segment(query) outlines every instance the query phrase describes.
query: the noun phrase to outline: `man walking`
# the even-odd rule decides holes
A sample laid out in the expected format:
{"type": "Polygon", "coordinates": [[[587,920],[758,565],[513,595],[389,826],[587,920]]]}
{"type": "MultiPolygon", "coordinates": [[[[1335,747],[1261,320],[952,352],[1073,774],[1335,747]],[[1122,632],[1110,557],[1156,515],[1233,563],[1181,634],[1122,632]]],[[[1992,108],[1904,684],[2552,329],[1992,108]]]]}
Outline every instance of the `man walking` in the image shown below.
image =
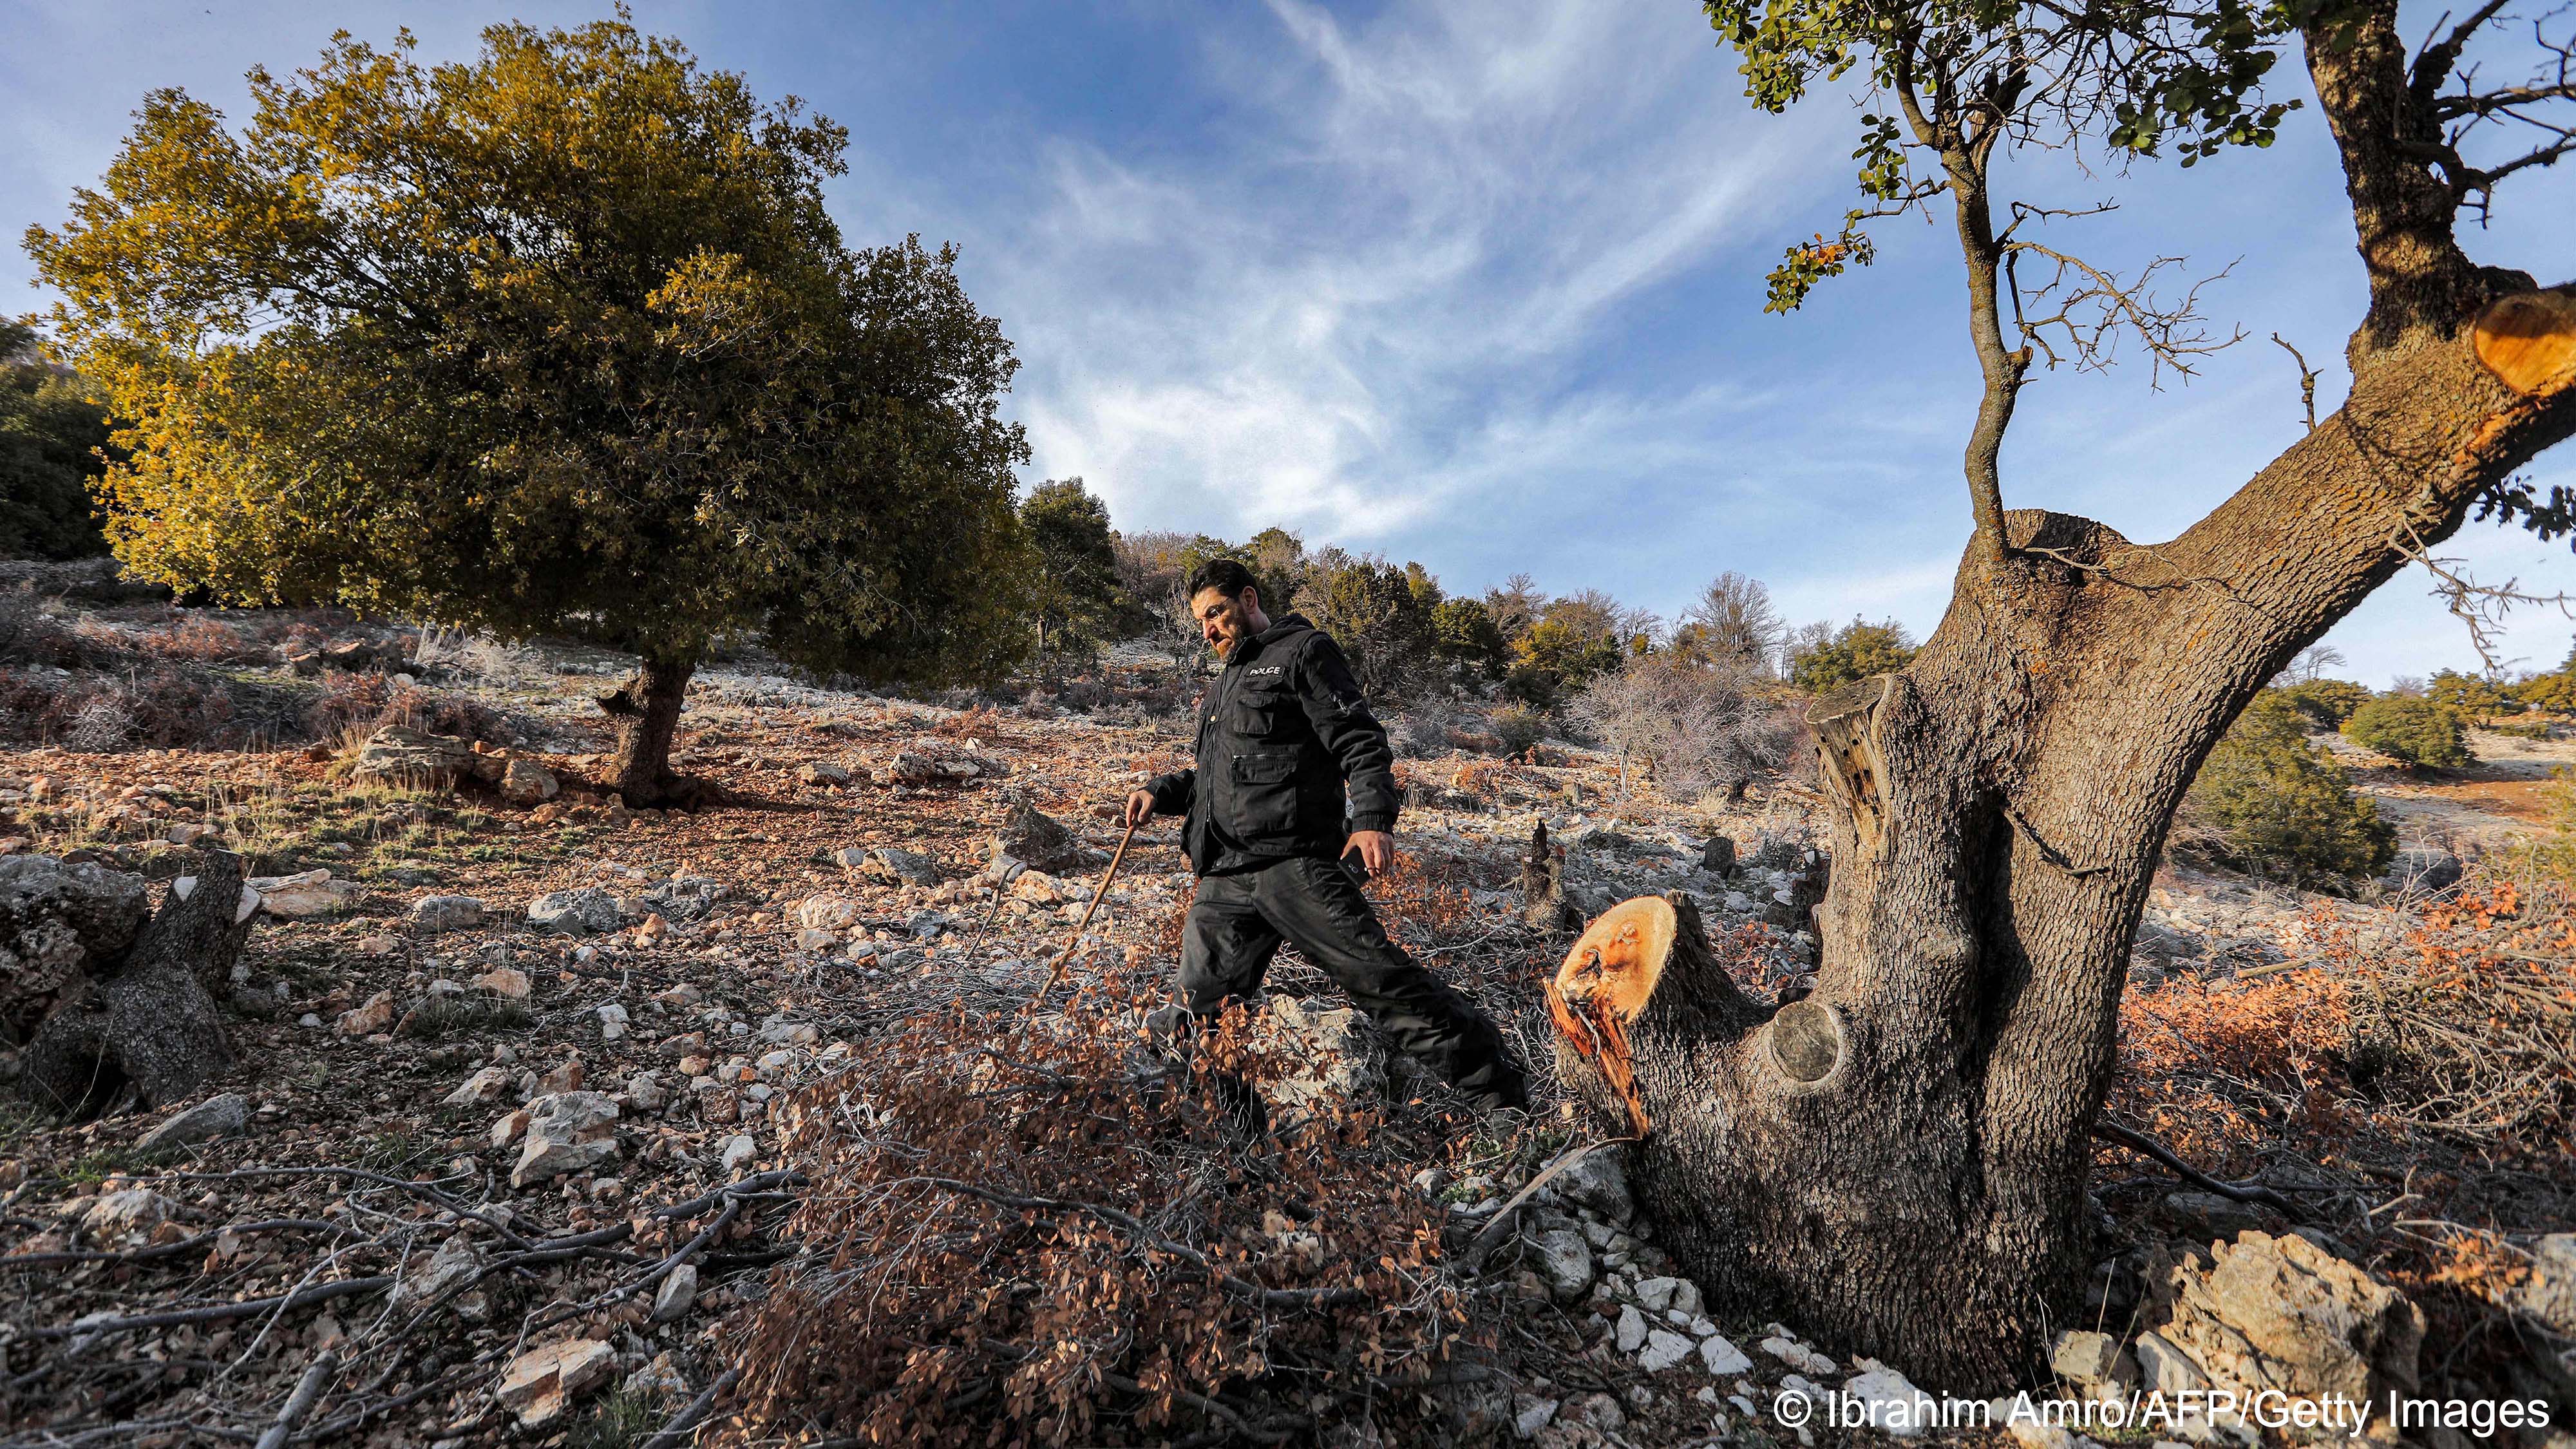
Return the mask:
{"type": "Polygon", "coordinates": [[[1194,1015],[1214,1015],[1231,999],[1253,996],[1283,938],[1337,981],[1395,1043],[1487,1108],[1525,1106],[1526,1082],[1489,1018],[1391,942],[1342,858],[1355,853],[1371,874],[1389,868],[1399,802],[1387,732],[1369,711],[1340,647],[1299,615],[1267,616],[1250,571],[1232,559],[1200,565],[1187,580],[1190,611],[1225,665],[1199,705],[1194,767],[1156,778],[1127,798],[1126,819],[1134,825],[1157,813],[1184,815],[1183,847],[1200,881],[1186,924],[1175,996],[1194,1015]]]}

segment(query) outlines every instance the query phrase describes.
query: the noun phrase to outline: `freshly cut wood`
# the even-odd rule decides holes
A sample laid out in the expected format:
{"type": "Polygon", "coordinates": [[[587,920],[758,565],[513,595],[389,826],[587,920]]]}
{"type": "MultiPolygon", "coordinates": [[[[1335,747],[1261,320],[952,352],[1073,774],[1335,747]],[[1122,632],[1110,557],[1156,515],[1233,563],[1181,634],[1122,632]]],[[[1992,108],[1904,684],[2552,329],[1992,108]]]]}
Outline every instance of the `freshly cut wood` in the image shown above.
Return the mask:
{"type": "Polygon", "coordinates": [[[2562,287],[2507,296],[2490,306],[2472,328],[2473,345],[2481,362],[2511,389],[2527,398],[2557,392],[2576,380],[2576,288],[2562,287]]]}
{"type": "Polygon", "coordinates": [[[1653,896],[1635,898],[1616,905],[1591,924],[1571,948],[1556,977],[1556,990],[1569,1000],[1600,998],[1624,1021],[1633,1020],[1649,1001],[1676,939],[1678,915],[1671,901],[1653,896]]]}
{"type": "Polygon", "coordinates": [[[1629,1133],[1644,1139],[1654,1128],[1648,1104],[1661,1096],[1656,1079],[1685,1080],[1694,1072],[1686,1057],[1700,1041],[1736,1035],[1758,1021],[1762,1011],[1739,989],[1709,948],[1695,905],[1687,895],[1678,893],[1636,898],[1618,904],[1587,926],[1546,988],[1562,1072],[1597,1108],[1624,1118],[1629,1133]]]}

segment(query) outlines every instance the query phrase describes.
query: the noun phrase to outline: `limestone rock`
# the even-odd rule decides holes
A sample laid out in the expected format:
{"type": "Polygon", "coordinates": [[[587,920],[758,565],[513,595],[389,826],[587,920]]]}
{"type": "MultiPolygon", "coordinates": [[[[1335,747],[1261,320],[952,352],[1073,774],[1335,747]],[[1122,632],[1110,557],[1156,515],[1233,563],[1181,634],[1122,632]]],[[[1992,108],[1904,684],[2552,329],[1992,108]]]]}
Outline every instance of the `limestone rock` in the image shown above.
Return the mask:
{"type": "Polygon", "coordinates": [[[409,917],[413,924],[426,931],[439,932],[481,926],[485,907],[479,898],[461,895],[431,895],[416,901],[410,909],[409,917]]]}
{"type": "Polygon", "coordinates": [[[567,934],[594,934],[618,930],[624,923],[624,914],[616,898],[606,891],[593,886],[545,894],[531,902],[527,911],[528,922],[539,929],[567,934]]]}
{"type": "Polygon", "coordinates": [[[757,1146],[753,1138],[746,1135],[735,1135],[725,1140],[720,1153],[720,1169],[730,1175],[757,1156],[757,1146]]]}
{"type": "MultiPolygon", "coordinates": [[[[2413,1394],[2425,1321],[2421,1310],[2397,1290],[2299,1236],[2248,1232],[2207,1252],[2190,1251],[2157,1266],[2146,1322],[2215,1384],[2250,1392],[2274,1387],[2308,1400],[2334,1396],[2385,1403],[2390,1393],[2413,1394]]],[[[2152,1351],[2142,1335],[2138,1355],[2143,1370],[2152,1351]]]]}
{"type": "Polygon", "coordinates": [[[616,1103],[602,1093],[576,1090],[546,1094],[529,1103],[524,1144],[511,1178],[512,1187],[520,1189],[558,1174],[578,1172],[616,1161],[619,1149],[612,1130],[620,1114],[616,1103]]]}
{"type": "Polygon", "coordinates": [[[863,910],[861,904],[848,896],[834,893],[824,893],[809,897],[797,907],[796,918],[800,927],[807,930],[844,933],[859,923],[863,910]]]}
{"type": "MultiPolygon", "coordinates": [[[[355,882],[334,879],[328,868],[319,868],[288,876],[251,878],[244,884],[258,899],[258,910],[281,919],[309,919],[341,914],[351,909],[364,890],[355,882]]],[[[183,878],[192,890],[194,878],[183,878]]]]}
{"type": "Polygon", "coordinates": [[[1721,1335],[1711,1335],[1701,1342],[1699,1349],[1706,1371],[1713,1376],[1725,1377],[1749,1374],[1753,1369],[1752,1360],[1730,1341],[1721,1335]]]}
{"type": "Polygon", "coordinates": [[[806,785],[847,785],[853,778],[849,769],[837,763],[826,761],[814,761],[806,764],[798,771],[798,779],[806,785]]]}
{"type": "Polygon", "coordinates": [[[121,1239],[146,1234],[172,1217],[178,1206],[170,1199],[144,1188],[128,1188],[100,1194],[84,1212],[79,1221],[80,1227],[95,1239],[121,1239]]]}
{"type": "Polygon", "coordinates": [[[386,1031],[392,1026],[396,1013],[391,991],[379,991],[358,1007],[342,1014],[333,1024],[335,1034],[345,1037],[362,1037],[386,1031]]]}
{"type": "Polygon", "coordinates": [[[935,861],[927,855],[892,847],[878,847],[868,851],[859,868],[863,876],[890,884],[936,885],[943,878],[935,861]]]}
{"type": "Polygon", "coordinates": [[[2560,1337],[2576,1338],[2576,1233],[2558,1233],[2545,1236],[2534,1245],[2534,1261],[2530,1275],[2520,1287],[2514,1306],[2560,1337]]]}
{"type": "Polygon", "coordinates": [[[2062,1378],[2080,1385],[2099,1383],[2109,1378],[2120,1348],[2118,1340],[2107,1333],[2071,1330],[2060,1333],[2052,1349],[2051,1370],[2062,1378]]]}
{"type": "Polygon", "coordinates": [[[1649,1372],[1659,1372],[1678,1366],[1691,1355],[1696,1346],[1689,1337],[1658,1327],[1648,1332],[1644,1346],[1637,1354],[1639,1366],[1649,1372]]]}
{"type": "Polygon", "coordinates": [[[1255,1038],[1279,1051],[1293,1066],[1285,1075],[1258,1083],[1260,1093],[1271,1108],[1311,1114],[1329,1102],[1362,1100],[1382,1089],[1386,1073],[1385,1053],[1356,1009],[1292,997],[1273,996],[1256,1029],[1255,1038]]]}
{"type": "Polygon", "coordinates": [[[1607,1222],[1625,1222],[1634,1214],[1633,1198],[1626,1177],[1624,1158],[1615,1147],[1593,1151],[1549,1183],[1542,1193],[1555,1200],[1593,1211],[1607,1222]]]}
{"type": "Polygon", "coordinates": [[[504,1000],[527,1000],[532,993],[532,982],[525,972],[510,966],[498,966],[489,971],[473,977],[469,984],[504,1000]]]}
{"type": "Polygon", "coordinates": [[[449,1238],[433,1253],[405,1273],[389,1297],[396,1308],[424,1306],[475,1280],[482,1266],[469,1241],[460,1234],[449,1238]]]}
{"type": "Polygon", "coordinates": [[[1069,829],[1037,809],[1024,795],[1012,795],[1000,831],[993,837],[990,848],[992,856],[1013,858],[1047,874],[1067,874],[1091,864],[1094,856],[1069,829]]]}
{"type": "Polygon", "coordinates": [[[1541,1232],[1530,1239],[1539,1273],[1547,1284],[1552,1298],[1561,1305],[1571,1304],[1581,1299],[1590,1289],[1595,1278],[1591,1247],[1579,1231],[1559,1227],[1541,1232]]]}
{"type": "Polygon", "coordinates": [[[534,761],[522,758],[513,758],[506,763],[495,786],[503,798],[515,804],[534,805],[553,799],[560,792],[560,782],[553,773],[534,761]]]}
{"type": "Polygon", "coordinates": [[[362,746],[352,766],[352,775],[359,780],[417,788],[446,788],[474,772],[476,760],[472,746],[461,737],[433,734],[401,726],[387,726],[376,731],[362,746]]]}
{"type": "Polygon", "coordinates": [[[146,1152],[243,1133],[248,1123],[250,1103],[239,1093],[224,1093],[207,1099],[164,1120],[135,1143],[136,1150],[146,1152]]]}
{"type": "Polygon", "coordinates": [[[555,1421],[579,1397],[606,1380],[615,1368],[615,1351],[606,1341],[576,1337],[537,1348],[514,1357],[504,1371],[495,1392],[499,1402],[527,1428],[537,1428],[555,1421]]]}
{"type": "Polygon", "coordinates": [[[514,1076],[507,1068],[495,1065],[480,1068],[441,1101],[444,1106],[464,1106],[487,1105],[507,1100],[513,1088],[514,1076]]]}
{"type": "Polygon", "coordinates": [[[1633,1304],[1623,1306],[1615,1325],[1615,1343],[1622,1353],[1634,1353],[1645,1344],[1649,1331],[1647,1322],[1637,1307],[1633,1304]]]}
{"type": "Polygon", "coordinates": [[[1869,1359],[1861,1359],[1857,1366],[1865,1370],[1849,1379],[1841,1390],[1847,1401],[1860,1400],[1866,1423],[1872,1424],[1899,1439],[1919,1438],[1936,1422],[1941,1411],[1940,1402],[1910,1382],[1900,1372],[1869,1359]]]}
{"type": "Polygon", "coordinates": [[[683,1263],[667,1275],[657,1290],[651,1312],[651,1321],[658,1323],[668,1323],[685,1316],[695,1301],[698,1273],[694,1265],[683,1263]]]}

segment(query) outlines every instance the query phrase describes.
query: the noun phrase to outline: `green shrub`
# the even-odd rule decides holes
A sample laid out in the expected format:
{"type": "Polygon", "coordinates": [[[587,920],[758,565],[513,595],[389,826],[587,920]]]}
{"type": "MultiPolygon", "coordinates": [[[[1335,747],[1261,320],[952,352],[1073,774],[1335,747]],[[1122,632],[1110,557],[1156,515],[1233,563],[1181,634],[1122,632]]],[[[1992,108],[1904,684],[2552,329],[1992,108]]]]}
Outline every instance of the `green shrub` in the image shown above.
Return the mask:
{"type": "Polygon", "coordinates": [[[2361,706],[2372,699],[2372,692],[2365,686],[2349,681],[2330,679],[2319,679],[2295,685],[2277,691],[2289,705],[2307,721],[2311,733],[2337,729],[2361,706]]]}
{"type": "Polygon", "coordinates": [[[2471,717],[2519,710],[2520,705],[2498,684],[2486,678],[2445,669],[2437,672],[2427,683],[2425,694],[2434,703],[2444,705],[2471,717]]]}
{"type": "Polygon", "coordinates": [[[2513,686],[2509,693],[2527,709],[2565,714],[2576,714],[2576,669],[2562,668],[2554,672],[2536,675],[2513,686]]]}
{"type": "Polygon", "coordinates": [[[2428,698],[2396,696],[2372,700],[2358,709],[2341,727],[2343,735],[2358,745],[2416,768],[2458,767],[2474,762],[2466,744],[2463,720],[2457,709],[2428,698]]]}
{"type": "Polygon", "coordinates": [[[2185,802],[2188,821],[2213,832],[2225,862],[2250,872],[2309,886],[2376,874],[2394,857],[2395,833],[2369,800],[2355,795],[2346,776],[2322,748],[2308,742],[2300,713],[2276,690],[2258,697],[2203,764],[2185,802]]]}
{"type": "Polygon", "coordinates": [[[1815,637],[1822,626],[1810,626],[1806,637],[1791,644],[1788,660],[1789,681],[1799,689],[1819,694],[1838,685],[1902,669],[1912,660],[1917,648],[1903,627],[1894,620],[1871,624],[1856,618],[1849,624],[1825,637],[1815,637]]]}
{"type": "Polygon", "coordinates": [[[1546,718],[1540,711],[1521,705],[1508,705],[1494,713],[1491,731],[1501,740],[1506,758],[1518,758],[1542,740],[1546,732],[1546,718]]]}

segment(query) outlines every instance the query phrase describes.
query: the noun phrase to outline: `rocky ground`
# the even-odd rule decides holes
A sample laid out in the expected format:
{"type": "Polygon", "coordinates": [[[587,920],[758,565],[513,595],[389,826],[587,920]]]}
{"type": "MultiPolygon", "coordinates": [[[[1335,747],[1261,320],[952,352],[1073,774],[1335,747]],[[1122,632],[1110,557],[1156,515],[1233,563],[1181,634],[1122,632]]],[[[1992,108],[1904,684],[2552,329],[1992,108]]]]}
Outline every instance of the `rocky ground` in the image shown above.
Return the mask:
{"type": "MultiPolygon", "coordinates": [[[[742,662],[708,668],[691,694],[678,766],[722,786],[725,802],[691,814],[630,811],[602,794],[598,694],[621,661],[591,651],[434,641],[317,617],[235,617],[224,686],[293,704],[321,690],[409,710],[410,733],[358,710],[335,735],[281,748],[152,747],[96,718],[89,750],[29,743],[0,756],[0,910],[16,912],[10,1018],[22,1028],[77,945],[26,928],[47,873],[88,865],[142,877],[156,898],[210,846],[246,856],[262,905],[224,1005],[240,1065],[191,1104],[70,1124],[14,1104],[0,1142],[0,1417],[11,1444],[680,1444],[695,1432],[794,1443],[792,1426],[727,1420],[769,1297],[817,1272],[816,1121],[880,1091],[926,1022],[975,1040],[986,1022],[1135,1026],[1170,958],[1191,885],[1163,821],[1138,833],[1118,881],[1083,922],[1124,791],[1185,752],[1183,682],[1144,665],[1052,696],[935,703],[816,688],[742,662]]],[[[1343,1133],[1339,1172],[1422,1219],[1474,1373],[1388,1378],[1454,1436],[1572,1445],[1846,1440],[1853,1430],[1784,1424],[1778,1402],[1913,1404],[1901,1374],[1770,1321],[1723,1319],[1662,1254],[1605,1150],[1504,1206],[1577,1140],[1570,1104],[1549,1084],[1528,1123],[1487,1124],[1382,1052],[1321,976],[1288,956],[1262,1033],[1292,1064],[1264,1087],[1273,1121],[1329,1100],[1377,1125],[1343,1133]]],[[[1533,1064],[1550,1060],[1539,982],[1564,940],[1524,917],[1520,864],[1542,823],[1564,853],[1567,897],[1585,915],[1637,893],[1688,890],[1757,990],[1794,981],[1813,949],[1799,925],[1822,882],[1800,786],[1777,780],[1723,811],[1623,796],[1611,761],[1554,745],[1533,765],[1462,752],[1407,761],[1406,867],[1374,887],[1399,936],[1492,1009],[1533,1064]]],[[[2278,1179],[2277,1126],[2258,1102],[2222,1182],[2107,1144],[2101,1168],[2106,1252],[2093,1323],[2066,1339],[2045,1398],[2308,1373],[2375,1388],[2418,1370],[2423,1311],[2278,1179]]],[[[2324,954],[2403,943],[2438,877],[2509,844],[2462,814],[2529,828],[2518,811],[2456,794],[2402,820],[2417,851],[2377,905],[2302,895],[2215,873],[2167,870],[2142,927],[2133,999],[2159,1002],[2158,1031],[2195,1016],[2183,1001],[2297,979],[2324,954]]],[[[2480,1228],[2515,1262],[2491,1293],[2512,1323],[2575,1325],[2576,1242],[2555,1197],[2480,1228]]],[[[1404,1442],[1393,1410],[1242,1405],[1186,1397],[1160,1438],[1404,1442]]],[[[1286,1198],[1246,1249],[1253,1267],[1336,1262],[1286,1198]]],[[[125,604],[84,624],[116,647],[177,626],[159,605],[125,604]]],[[[2233,1436],[2206,1416],[2144,1438],[2233,1436]]],[[[2157,1127],[2154,1092],[2115,1101],[2157,1127]]]]}

